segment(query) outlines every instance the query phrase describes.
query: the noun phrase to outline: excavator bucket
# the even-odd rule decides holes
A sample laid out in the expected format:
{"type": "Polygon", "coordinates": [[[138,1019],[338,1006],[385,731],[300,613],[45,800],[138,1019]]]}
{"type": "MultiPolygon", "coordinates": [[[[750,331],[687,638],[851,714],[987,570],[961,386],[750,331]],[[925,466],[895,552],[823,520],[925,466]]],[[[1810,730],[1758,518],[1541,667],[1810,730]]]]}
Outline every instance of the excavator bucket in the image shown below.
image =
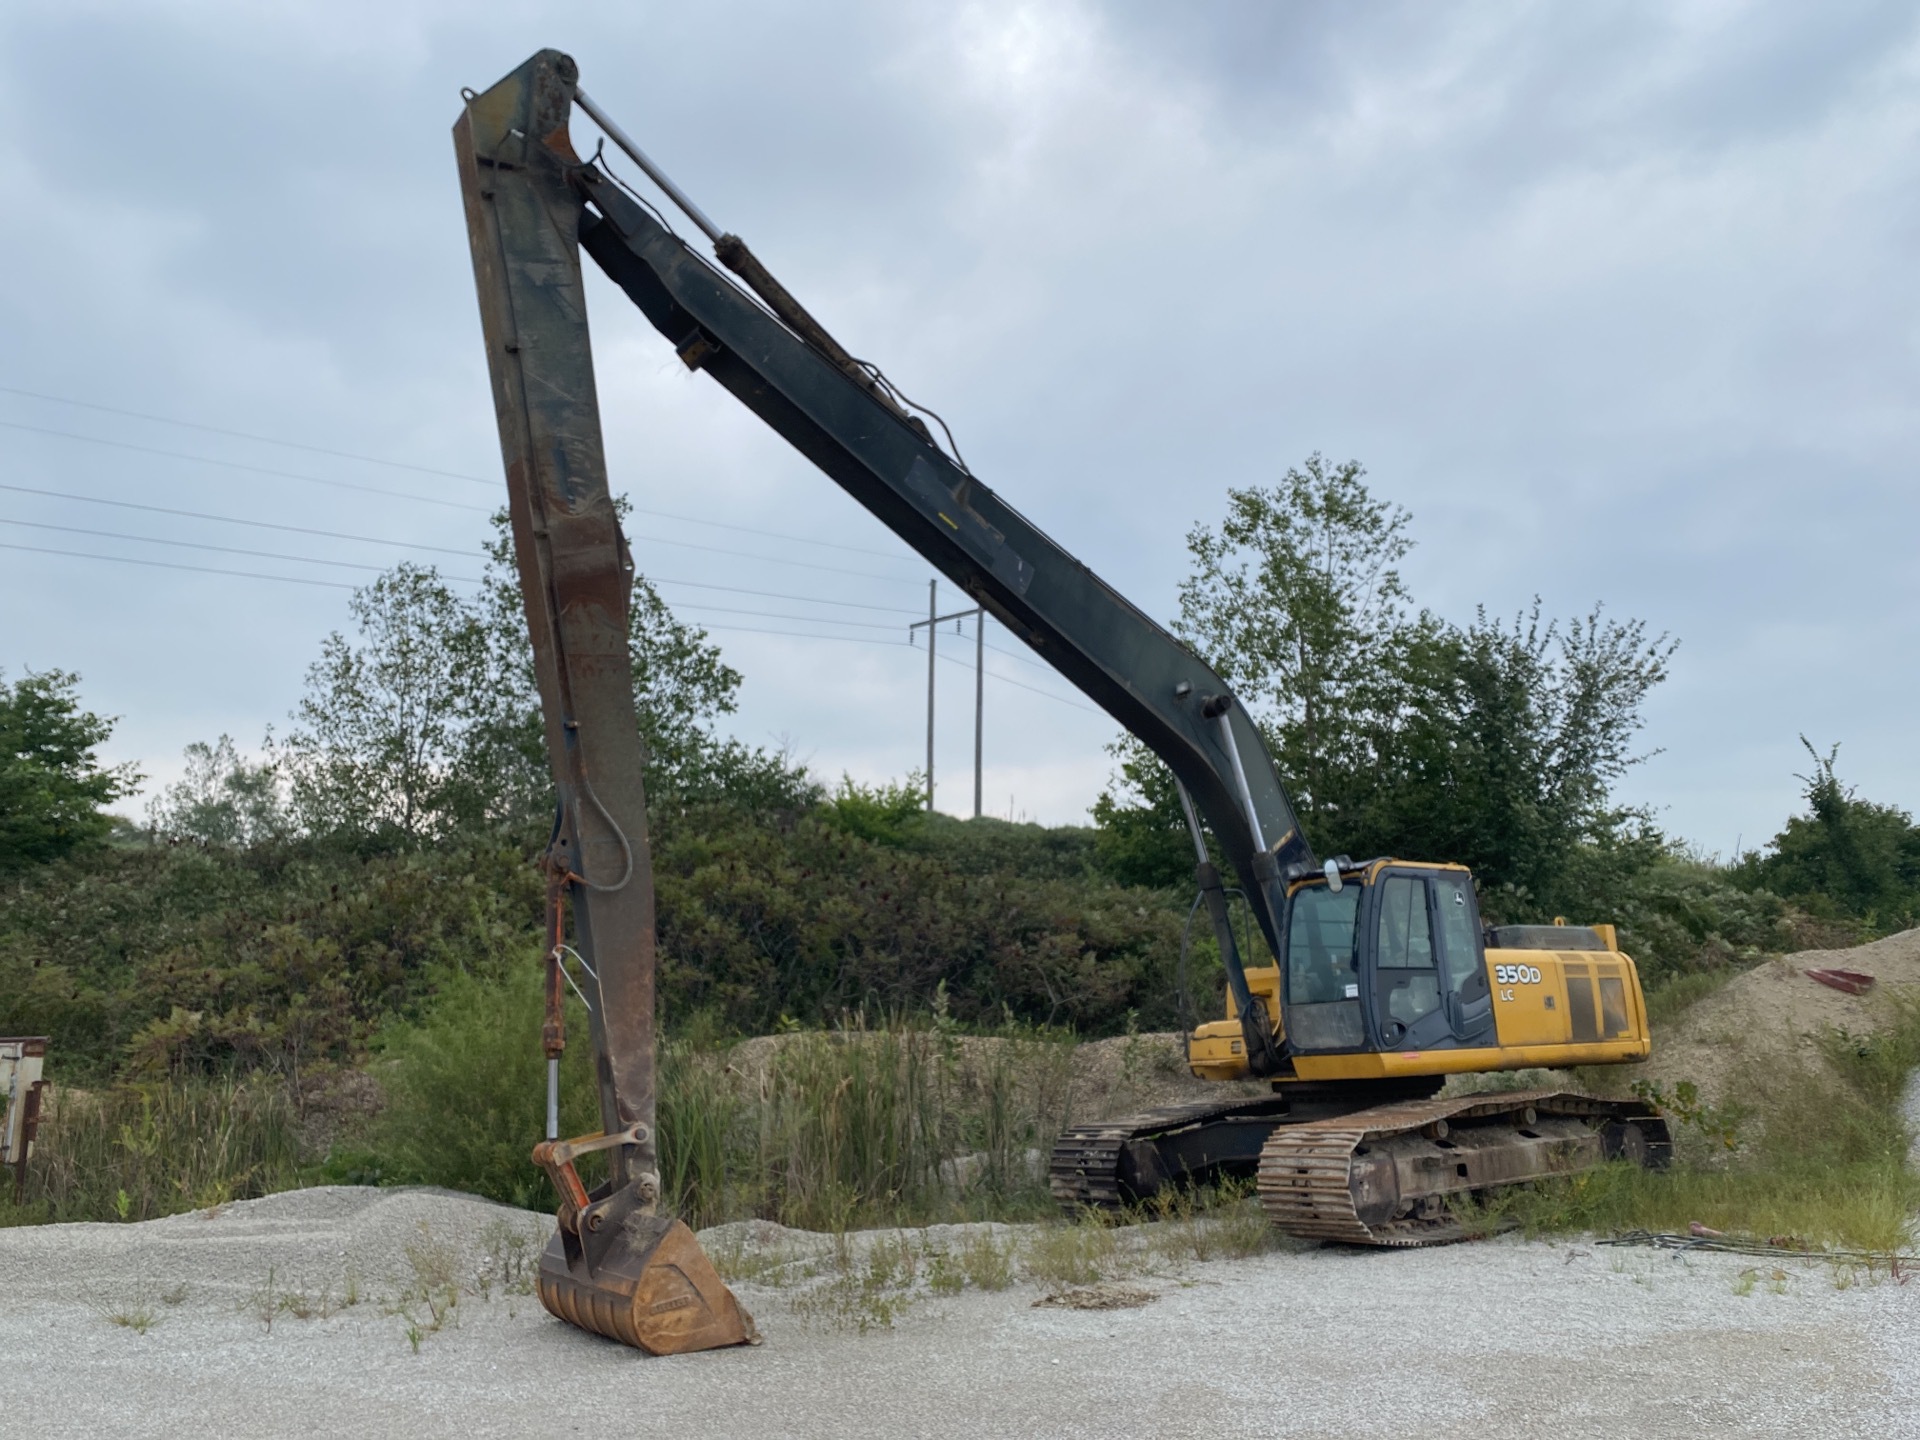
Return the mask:
{"type": "Polygon", "coordinates": [[[650,1128],[637,1123],[620,1131],[536,1145],[532,1160],[546,1172],[559,1198],[558,1229],[542,1256],[536,1283],[543,1306],[558,1319],[656,1355],[678,1354],[759,1342],[753,1320],[726,1286],[685,1223],[651,1211],[652,1177],[627,1185],[607,1184],[589,1195],[574,1164],[581,1155],[645,1145],[651,1138],[650,1128]]]}
{"type": "Polygon", "coordinates": [[[556,1233],[543,1254],[537,1280],[540,1301],[552,1315],[571,1324],[656,1355],[672,1355],[758,1342],[754,1321],[722,1281],[690,1229],[683,1222],[665,1217],[632,1215],[624,1223],[598,1265],[590,1268],[581,1249],[564,1230],[556,1233]]]}

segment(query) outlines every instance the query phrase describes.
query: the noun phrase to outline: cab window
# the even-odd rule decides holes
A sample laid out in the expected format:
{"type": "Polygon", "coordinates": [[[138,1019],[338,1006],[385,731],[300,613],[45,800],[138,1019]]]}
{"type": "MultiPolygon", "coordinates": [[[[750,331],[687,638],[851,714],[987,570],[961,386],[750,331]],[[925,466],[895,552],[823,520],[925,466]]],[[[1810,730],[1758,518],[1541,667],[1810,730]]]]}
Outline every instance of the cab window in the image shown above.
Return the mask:
{"type": "Polygon", "coordinates": [[[1362,886],[1346,884],[1338,894],[1324,885],[1311,885],[1294,892],[1286,940],[1287,1031],[1290,1044],[1302,1051],[1350,1051],[1364,1048],[1367,1035],[1360,992],[1358,924],[1362,886]]]}
{"type": "Polygon", "coordinates": [[[1320,885],[1300,890],[1293,899],[1288,945],[1288,999],[1291,1004],[1315,1004],[1351,999],[1356,995],[1356,925],[1361,886],[1346,886],[1337,894],[1320,885]]]}
{"type": "Polygon", "coordinates": [[[1426,897],[1425,879],[1411,876],[1391,876],[1384,881],[1381,894],[1379,964],[1382,969],[1435,969],[1435,958],[1426,897]]]}

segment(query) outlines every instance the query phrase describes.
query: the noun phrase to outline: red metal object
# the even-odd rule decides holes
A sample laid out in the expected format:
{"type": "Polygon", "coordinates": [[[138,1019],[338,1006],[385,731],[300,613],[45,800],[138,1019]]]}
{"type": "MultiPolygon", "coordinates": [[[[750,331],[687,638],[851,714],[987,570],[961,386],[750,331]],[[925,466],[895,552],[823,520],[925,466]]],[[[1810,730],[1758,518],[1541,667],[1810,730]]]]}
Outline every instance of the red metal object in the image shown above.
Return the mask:
{"type": "Polygon", "coordinates": [[[1814,968],[1804,971],[1806,977],[1822,984],[1849,994],[1860,995],[1871,989],[1876,982],[1873,976],[1860,972],[1834,968],[1814,968]]]}

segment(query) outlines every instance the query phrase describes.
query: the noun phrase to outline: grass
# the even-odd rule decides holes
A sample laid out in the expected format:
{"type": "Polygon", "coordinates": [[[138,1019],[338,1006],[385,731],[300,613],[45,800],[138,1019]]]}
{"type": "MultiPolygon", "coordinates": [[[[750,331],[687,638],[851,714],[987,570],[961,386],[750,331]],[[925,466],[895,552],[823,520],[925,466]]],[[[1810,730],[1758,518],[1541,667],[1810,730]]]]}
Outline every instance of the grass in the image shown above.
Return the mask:
{"type": "Polygon", "coordinates": [[[136,1306],[114,1311],[107,1317],[110,1323],[133,1330],[136,1334],[145,1334],[155,1321],[154,1311],[145,1306],[136,1306]]]}
{"type": "Polygon", "coordinates": [[[1113,1225],[1097,1211],[1086,1211],[1076,1221],[1043,1227],[1029,1237],[1021,1257],[1021,1267],[1025,1276],[1044,1287],[1057,1288],[1090,1285],[1111,1277],[1120,1269],[1120,1255],[1113,1225]]]}
{"type": "Polygon", "coordinates": [[[188,1286],[180,1283],[161,1289],[149,1280],[141,1279],[126,1298],[114,1301],[94,1300],[93,1307],[108,1324],[143,1335],[161,1319],[158,1307],[173,1308],[184,1302],[188,1286]]]}
{"type": "MultiPolygon", "coordinates": [[[[834,1029],[781,1036],[748,1075],[719,1044],[677,1039],[663,1045],[659,1110],[667,1207],[697,1226],[755,1217],[823,1234],[954,1221],[1046,1219],[1055,1213],[1034,1158],[1073,1117],[1071,1043],[1009,1024],[990,1047],[959,1033],[939,1010],[924,1019],[845,1017],[834,1029]]],[[[1683,1230],[1694,1220],[1733,1234],[1889,1255],[1903,1248],[1920,1196],[1899,1099],[1920,1058],[1920,1003],[1891,995],[1872,1034],[1824,1033],[1813,1055],[1747,1054],[1729,1090],[1739,1100],[1713,1108],[1672,1088],[1680,1156],[1663,1174],[1616,1166],[1510,1193],[1469,1213],[1477,1230],[1518,1226],[1531,1232],[1683,1230]]],[[[58,1094],[30,1171],[26,1206],[0,1201],[0,1222],[153,1218],[306,1182],[293,1106],[272,1084],[187,1078],[162,1086],[58,1094]]],[[[906,1260],[861,1247],[830,1260],[737,1247],[714,1257],[728,1280],[840,1286],[820,1312],[882,1325],[898,1296],[1001,1289],[1018,1279],[1064,1288],[1264,1250],[1279,1242],[1244,1189],[1169,1196],[1136,1216],[1045,1224],[1015,1244],[984,1230],[906,1260]]],[[[371,1170],[387,1180],[429,1181],[535,1207],[547,1200],[525,1156],[543,1094],[537,1039],[525,1020],[526,985],[451,984],[441,1008],[390,1038],[381,1074],[392,1101],[371,1170]]],[[[537,1255],[521,1234],[504,1225],[484,1243],[479,1276],[452,1276],[423,1236],[402,1311],[421,1338],[449,1323],[461,1294],[530,1294],[537,1255]]],[[[594,1128],[584,1043],[569,1048],[569,1127],[594,1128]]],[[[1716,971],[1670,979],[1654,996],[1672,1014],[1721,982],[1716,971]]],[[[333,1292],[290,1298],[282,1286],[266,1315],[329,1312],[333,1292]]],[[[1561,1077],[1464,1078],[1460,1084],[1557,1083],[1561,1077]]],[[[345,1304],[358,1299],[360,1279],[348,1269],[345,1304]]]]}
{"type": "Polygon", "coordinates": [[[1672,973],[1645,992],[1646,1012],[1651,1025],[1660,1026],[1671,1022],[1695,1004],[1720,990],[1735,977],[1745,972],[1743,967],[1732,964],[1722,964],[1708,968],[1672,973]]]}
{"type": "Polygon", "coordinates": [[[407,1323],[404,1333],[416,1353],[424,1336],[435,1334],[454,1322],[463,1287],[459,1251],[454,1244],[433,1235],[429,1226],[421,1221],[418,1236],[403,1247],[411,1278],[389,1309],[407,1323]]]}
{"type": "Polygon", "coordinates": [[[123,1087],[92,1094],[60,1090],[42,1126],[29,1169],[23,1204],[13,1204],[11,1185],[0,1191],[0,1225],[85,1220],[139,1221],[263,1195],[303,1180],[297,1119],[283,1089],[273,1083],[187,1077],[166,1083],[123,1087]]]}
{"type": "Polygon", "coordinates": [[[1010,1026],[984,1054],[936,1017],[922,1023],[894,1018],[872,1026],[856,1011],[833,1029],[783,1035],[761,1069],[745,1076],[729,1067],[728,1052],[674,1041],[663,1048],[658,1110],[662,1135],[661,1170],[667,1206],[697,1228],[729,1220],[759,1218],[819,1232],[968,1220],[1037,1218],[1053,1211],[1040,1167],[1031,1162],[1067,1120],[1072,1046],[1061,1040],[1010,1026]]]}
{"type": "Polygon", "coordinates": [[[1622,1164],[1513,1192],[1482,1212],[1534,1232],[1685,1231],[1694,1220],[1728,1233],[1796,1246],[1842,1248],[1892,1256],[1909,1246],[1909,1227],[1920,1208],[1920,1176],[1908,1164],[1913,1137],[1900,1112],[1902,1093],[1920,1058],[1920,1001],[1894,994],[1882,998],[1882,1025],[1867,1037],[1832,1029],[1816,1037],[1817,1063],[1796,1055],[1744,1055],[1728,1090],[1740,1099],[1721,1108],[1695,1107],[1694,1123],[1680,1123],[1673,1168],[1653,1173],[1622,1164]]]}

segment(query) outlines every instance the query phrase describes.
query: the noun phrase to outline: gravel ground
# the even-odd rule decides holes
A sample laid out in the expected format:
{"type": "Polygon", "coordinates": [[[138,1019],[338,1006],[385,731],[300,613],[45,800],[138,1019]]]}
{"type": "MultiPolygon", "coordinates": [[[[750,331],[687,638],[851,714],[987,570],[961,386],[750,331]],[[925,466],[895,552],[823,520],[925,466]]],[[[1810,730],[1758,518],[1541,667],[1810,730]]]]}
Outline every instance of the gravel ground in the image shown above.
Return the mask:
{"type": "Polygon", "coordinates": [[[790,1310],[791,1292],[739,1284],[768,1338],[763,1347],[665,1360],[646,1358],[550,1320],[533,1298],[501,1282],[519,1237],[537,1244],[551,1222],[441,1191],[310,1190],[149,1223],[0,1230],[0,1427],[8,1433],[424,1436],[677,1433],[701,1436],[1114,1436],[1156,1433],[1335,1437],[1920,1435],[1920,1284],[1842,1280],[1831,1267],[1716,1256],[1510,1240],[1402,1253],[1310,1249],[1187,1266],[1182,1273],[1127,1277],[1154,1299],[1130,1310],[1036,1309],[1034,1287],[916,1300],[889,1330],[862,1333],[811,1328],[790,1310]],[[401,1297],[438,1271],[466,1287],[450,1324],[413,1342],[406,1331],[431,1315],[401,1297]],[[270,1267],[280,1305],[270,1329],[262,1321],[270,1267]],[[351,1266],[359,1303],[343,1306],[351,1266]],[[145,1331],[114,1322],[150,1314],[145,1331]]]}

